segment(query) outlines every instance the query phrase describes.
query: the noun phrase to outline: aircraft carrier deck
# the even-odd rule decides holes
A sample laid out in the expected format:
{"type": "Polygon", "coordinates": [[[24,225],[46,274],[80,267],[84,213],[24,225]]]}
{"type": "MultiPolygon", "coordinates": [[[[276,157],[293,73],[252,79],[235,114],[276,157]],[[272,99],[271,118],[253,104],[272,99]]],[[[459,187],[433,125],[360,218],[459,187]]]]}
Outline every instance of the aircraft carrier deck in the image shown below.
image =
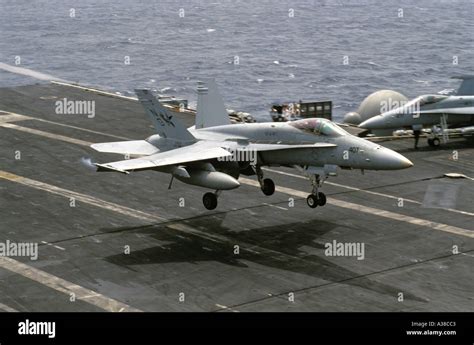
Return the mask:
{"type": "MultiPolygon", "coordinates": [[[[129,174],[97,173],[80,161],[84,157],[103,162],[122,158],[115,155],[97,153],[88,147],[92,143],[144,138],[154,132],[140,104],[132,100],[59,84],[50,83],[0,89],[0,241],[39,243],[39,258],[35,261],[25,257],[0,257],[0,309],[7,311],[222,311],[233,312],[258,311],[474,311],[474,181],[467,178],[446,178],[445,173],[461,173],[474,178],[474,150],[472,142],[457,138],[438,149],[430,148],[423,139],[418,151],[413,150],[411,138],[381,143],[400,152],[414,162],[414,167],[400,171],[379,172],[341,171],[338,177],[330,178],[322,188],[329,198],[326,206],[310,210],[304,199],[311,189],[309,182],[290,169],[272,169],[265,172],[278,186],[272,197],[263,196],[254,177],[241,179],[242,187],[222,194],[216,211],[206,211],[201,200],[205,189],[174,182],[172,190],[168,190],[169,175],[150,171],[129,174]],[[63,98],[70,100],[95,100],[95,117],[56,114],[54,102],[63,98]],[[364,260],[348,256],[325,256],[325,243],[365,243],[364,260]],[[185,198],[185,207],[179,207],[179,198],[185,198]],[[289,205],[289,198],[294,198],[294,208],[289,205]]],[[[191,126],[194,118],[182,114],[181,119],[191,126]]]]}

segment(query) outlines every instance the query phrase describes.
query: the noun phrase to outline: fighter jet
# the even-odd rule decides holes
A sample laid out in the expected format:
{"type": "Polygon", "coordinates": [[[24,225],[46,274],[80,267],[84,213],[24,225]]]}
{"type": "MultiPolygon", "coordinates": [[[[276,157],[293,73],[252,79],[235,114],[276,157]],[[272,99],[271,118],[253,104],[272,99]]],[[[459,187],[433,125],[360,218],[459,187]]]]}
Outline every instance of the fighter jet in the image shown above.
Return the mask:
{"type": "Polygon", "coordinates": [[[438,135],[449,128],[455,128],[466,127],[459,133],[466,133],[471,131],[474,124],[474,76],[456,77],[464,80],[455,95],[448,95],[432,94],[420,96],[394,109],[384,112],[361,123],[359,127],[372,130],[409,128],[414,130],[415,138],[415,149],[417,145],[420,132],[423,127],[432,127],[432,135],[428,140],[429,146],[440,146],[440,140],[438,135]]]}
{"type": "Polygon", "coordinates": [[[97,171],[112,171],[126,174],[144,170],[153,170],[171,174],[170,188],[174,178],[191,185],[200,186],[215,191],[204,193],[203,202],[206,209],[211,210],[216,208],[221,191],[234,189],[240,186],[238,179],[240,175],[256,175],[263,193],[269,196],[275,192],[275,184],[270,178],[264,178],[263,166],[288,166],[295,167],[308,177],[312,186],[312,191],[307,198],[307,205],[312,208],[326,205],[326,195],[318,190],[328,177],[336,174],[337,168],[348,169],[392,170],[408,168],[414,165],[407,158],[389,149],[350,134],[332,122],[322,118],[311,118],[285,123],[265,123],[231,124],[218,90],[213,82],[209,81],[206,87],[202,82],[198,89],[198,106],[196,118],[196,125],[190,128],[185,128],[169,109],[162,105],[149,90],[135,90],[139,100],[153,123],[157,133],[143,140],[102,143],[90,145],[96,151],[140,156],[136,158],[100,164],[96,163],[97,171]]]}

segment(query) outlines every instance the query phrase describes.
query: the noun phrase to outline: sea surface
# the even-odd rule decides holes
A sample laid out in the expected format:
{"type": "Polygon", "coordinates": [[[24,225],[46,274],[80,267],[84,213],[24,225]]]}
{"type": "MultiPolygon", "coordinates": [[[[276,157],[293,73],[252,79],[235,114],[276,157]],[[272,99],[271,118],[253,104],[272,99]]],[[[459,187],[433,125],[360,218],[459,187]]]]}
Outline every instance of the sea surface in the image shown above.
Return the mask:
{"type": "MultiPolygon", "coordinates": [[[[20,67],[70,81],[98,87],[128,95],[137,87],[153,88],[162,93],[187,98],[193,106],[196,101],[195,84],[202,78],[211,77],[216,79],[228,108],[250,112],[260,120],[269,120],[268,109],[273,102],[305,100],[333,100],[334,118],[340,121],[345,113],[355,109],[368,94],[380,89],[394,89],[410,97],[457,87],[460,82],[449,77],[461,74],[474,74],[474,0],[365,0],[275,1],[183,0],[174,1],[78,0],[0,0],[0,63],[14,66],[20,56],[20,67]]],[[[0,87],[46,82],[0,69],[0,87]]]]}

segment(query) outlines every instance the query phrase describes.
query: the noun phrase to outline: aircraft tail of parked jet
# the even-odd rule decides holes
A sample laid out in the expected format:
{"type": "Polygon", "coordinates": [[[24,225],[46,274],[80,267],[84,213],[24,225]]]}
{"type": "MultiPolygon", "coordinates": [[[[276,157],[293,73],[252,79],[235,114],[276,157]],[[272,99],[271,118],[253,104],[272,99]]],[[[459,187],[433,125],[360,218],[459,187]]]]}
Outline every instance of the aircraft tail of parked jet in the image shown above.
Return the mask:
{"type": "Polygon", "coordinates": [[[474,95],[474,75],[464,75],[460,76],[456,76],[452,78],[455,79],[460,79],[462,80],[461,84],[456,93],[457,96],[470,96],[474,95]]]}
{"type": "Polygon", "coordinates": [[[198,129],[231,124],[229,117],[222,98],[218,90],[216,83],[211,79],[207,79],[202,82],[200,82],[197,89],[198,95],[197,110],[195,128],[198,129]]]}
{"type": "Polygon", "coordinates": [[[140,102],[153,123],[160,137],[168,139],[175,139],[185,141],[193,141],[195,138],[178,119],[157,100],[150,90],[140,89],[136,89],[135,91],[140,102]]]}

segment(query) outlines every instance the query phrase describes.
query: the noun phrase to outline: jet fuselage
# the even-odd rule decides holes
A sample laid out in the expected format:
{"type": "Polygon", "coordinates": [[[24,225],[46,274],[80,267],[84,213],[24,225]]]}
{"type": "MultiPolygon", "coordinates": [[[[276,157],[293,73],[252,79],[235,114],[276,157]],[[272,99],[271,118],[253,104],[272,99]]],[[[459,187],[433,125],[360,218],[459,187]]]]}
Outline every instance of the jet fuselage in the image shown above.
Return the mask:
{"type": "Polygon", "coordinates": [[[306,119],[292,122],[280,123],[260,123],[227,125],[195,130],[191,131],[197,139],[204,140],[235,141],[245,144],[244,142],[266,144],[310,144],[321,143],[334,144],[335,146],[329,147],[299,148],[274,151],[265,151],[258,154],[261,165],[302,165],[323,167],[325,165],[336,165],[343,168],[378,170],[390,170],[406,168],[412,166],[411,162],[403,156],[394,151],[348,133],[338,126],[328,120],[319,119],[306,119]]]}

